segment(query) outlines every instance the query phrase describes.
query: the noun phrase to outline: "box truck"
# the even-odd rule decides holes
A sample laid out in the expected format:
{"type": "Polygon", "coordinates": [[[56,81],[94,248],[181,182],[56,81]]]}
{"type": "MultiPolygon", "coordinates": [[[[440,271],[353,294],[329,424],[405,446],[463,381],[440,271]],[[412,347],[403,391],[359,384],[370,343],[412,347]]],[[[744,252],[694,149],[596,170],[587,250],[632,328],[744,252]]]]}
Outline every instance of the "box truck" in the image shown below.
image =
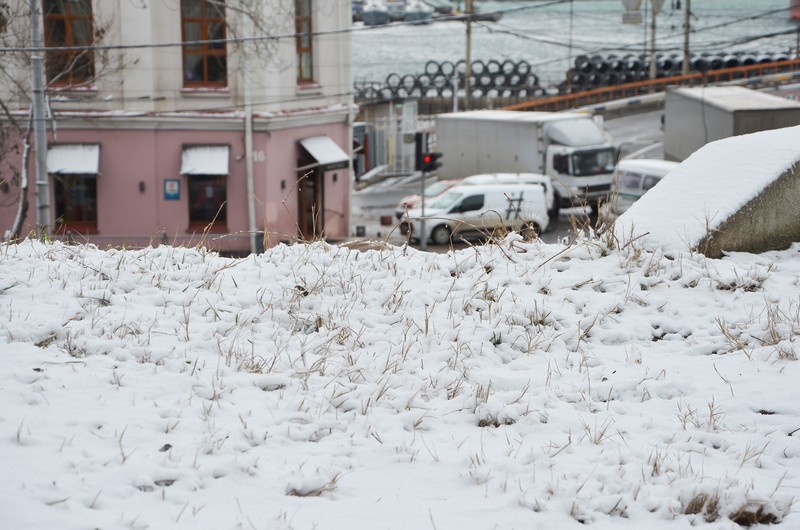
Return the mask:
{"type": "Polygon", "coordinates": [[[695,87],[669,88],[665,96],[664,135],[664,159],[681,162],[707,143],[727,137],[792,126],[800,125],[800,102],[738,86],[715,86],[711,87],[695,87]]]}
{"type": "Polygon", "coordinates": [[[548,175],[554,184],[555,199],[549,216],[557,216],[559,208],[588,204],[597,212],[597,202],[606,198],[612,188],[617,150],[608,140],[604,130],[589,114],[574,112],[537,112],[490,110],[479,110],[436,115],[436,151],[443,153],[438,178],[449,179],[463,178],[470,175],[490,173],[538,173],[548,175]]]}

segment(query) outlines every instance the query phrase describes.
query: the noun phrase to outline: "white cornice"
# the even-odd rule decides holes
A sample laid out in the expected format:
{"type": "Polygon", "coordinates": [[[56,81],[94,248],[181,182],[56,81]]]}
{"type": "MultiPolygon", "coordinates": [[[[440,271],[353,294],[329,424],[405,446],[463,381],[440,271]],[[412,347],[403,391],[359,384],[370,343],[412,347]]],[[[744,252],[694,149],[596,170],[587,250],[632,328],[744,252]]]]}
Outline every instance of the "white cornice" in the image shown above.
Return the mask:
{"type": "MultiPolygon", "coordinates": [[[[122,129],[127,130],[198,130],[239,131],[243,126],[244,113],[239,112],[227,113],[172,112],[166,113],[100,112],[55,112],[55,119],[60,129],[83,129],[90,128],[102,130],[122,129]]],[[[272,113],[258,113],[254,115],[254,130],[259,131],[280,130],[299,127],[339,123],[348,120],[348,105],[335,105],[329,107],[272,113]]],[[[28,116],[20,113],[19,119],[28,116]]]]}

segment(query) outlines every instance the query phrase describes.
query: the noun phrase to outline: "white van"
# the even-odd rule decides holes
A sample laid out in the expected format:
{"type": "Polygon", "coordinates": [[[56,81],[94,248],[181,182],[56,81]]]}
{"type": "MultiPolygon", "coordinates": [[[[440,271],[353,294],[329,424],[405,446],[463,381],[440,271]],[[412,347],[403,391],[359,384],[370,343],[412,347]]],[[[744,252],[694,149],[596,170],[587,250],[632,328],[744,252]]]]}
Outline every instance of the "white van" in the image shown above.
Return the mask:
{"type": "Polygon", "coordinates": [[[547,209],[549,211],[554,210],[555,193],[551,178],[549,176],[537,173],[492,173],[486,174],[473,175],[462,179],[461,183],[469,185],[480,184],[514,184],[518,183],[531,184],[538,184],[545,187],[545,194],[547,209]]]}
{"type": "Polygon", "coordinates": [[[403,218],[400,225],[401,233],[413,240],[419,241],[424,219],[425,238],[435,244],[447,244],[455,237],[470,238],[488,235],[502,231],[519,231],[527,237],[534,237],[547,229],[549,221],[545,196],[545,187],[540,184],[462,184],[453,187],[427,204],[424,213],[418,208],[409,211],[403,218]]]}
{"type": "MultiPolygon", "coordinates": [[[[470,185],[503,184],[515,184],[519,183],[530,184],[538,184],[544,186],[547,207],[548,211],[552,211],[554,207],[555,193],[553,185],[549,176],[535,173],[493,173],[472,175],[462,179],[452,179],[435,181],[427,186],[424,191],[426,202],[443,193],[452,187],[459,184],[470,185]]],[[[421,195],[417,193],[405,196],[399,202],[395,210],[395,216],[399,221],[408,209],[419,208],[421,201],[421,195]]]]}
{"type": "Polygon", "coordinates": [[[628,210],[632,204],[660,181],[667,174],[680,164],[676,162],[657,159],[623,159],[619,161],[615,175],[614,187],[603,212],[605,216],[616,217],[628,210]]]}

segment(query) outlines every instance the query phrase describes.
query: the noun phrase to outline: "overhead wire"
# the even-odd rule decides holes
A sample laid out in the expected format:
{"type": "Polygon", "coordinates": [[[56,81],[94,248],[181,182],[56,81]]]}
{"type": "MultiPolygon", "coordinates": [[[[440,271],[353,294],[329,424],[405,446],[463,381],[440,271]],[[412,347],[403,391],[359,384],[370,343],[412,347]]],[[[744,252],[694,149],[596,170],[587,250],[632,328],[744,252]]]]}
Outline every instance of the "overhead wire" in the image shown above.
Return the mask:
{"type": "MultiPolygon", "coordinates": [[[[475,22],[476,27],[482,27],[491,32],[506,34],[521,39],[555,46],[575,48],[592,54],[614,51],[640,51],[641,43],[622,45],[618,44],[597,48],[596,44],[576,43],[570,39],[570,44],[564,43],[562,38],[532,35],[502,23],[494,23],[490,25],[480,22],[475,22]]],[[[157,43],[102,45],[94,45],[89,48],[97,51],[108,50],[120,50],[153,49],[196,45],[233,44],[276,41],[286,39],[296,39],[297,34],[293,32],[270,35],[189,41],[177,41],[157,43]]],[[[795,29],[773,32],[702,44],[695,44],[694,49],[706,49],[714,46],[739,45],[766,39],[796,33],[795,29]]],[[[710,26],[692,29],[692,34],[696,36],[704,32],[758,19],[782,12],[786,12],[788,8],[765,11],[710,26]]],[[[311,34],[315,37],[320,38],[351,33],[355,34],[400,26],[404,23],[394,23],[386,26],[354,26],[332,30],[316,31],[311,34]]],[[[347,96],[352,94],[354,90],[342,90],[341,88],[334,93],[318,94],[288,98],[262,99],[257,103],[264,104],[275,104],[347,96]]],[[[26,47],[0,47],[0,53],[28,53],[58,50],[65,51],[86,50],[87,46],[49,47],[26,47]]],[[[540,9],[569,3],[573,0],[551,0],[533,4],[527,4],[489,12],[505,14],[527,10],[540,9]]],[[[434,22],[462,21],[466,19],[466,15],[438,16],[434,22]]],[[[242,104],[210,107],[197,110],[222,111],[229,109],[242,108],[242,104]]],[[[562,57],[532,63],[532,67],[563,61],[562,57]]],[[[132,101],[141,101],[142,97],[126,97],[119,100],[132,101]]],[[[669,51],[677,48],[677,45],[658,49],[657,51],[669,51]]],[[[676,32],[663,38],[667,39],[682,34],[676,32]]]]}

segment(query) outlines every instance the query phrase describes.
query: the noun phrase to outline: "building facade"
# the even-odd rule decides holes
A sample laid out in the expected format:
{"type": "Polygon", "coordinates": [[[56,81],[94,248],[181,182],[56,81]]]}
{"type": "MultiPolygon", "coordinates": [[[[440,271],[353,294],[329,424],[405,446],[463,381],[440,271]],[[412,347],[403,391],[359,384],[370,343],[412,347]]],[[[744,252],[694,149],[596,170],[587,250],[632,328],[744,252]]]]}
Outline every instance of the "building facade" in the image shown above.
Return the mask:
{"type": "MultiPolygon", "coordinates": [[[[105,246],[202,245],[221,252],[242,254],[288,240],[348,236],[353,106],[351,96],[350,44],[347,30],[351,23],[351,3],[326,0],[176,0],[169,2],[131,2],[127,0],[40,0],[47,99],[47,219],[52,236],[105,246]]],[[[20,235],[35,231],[42,201],[37,199],[35,152],[23,158],[25,139],[34,144],[30,131],[32,34],[27,1],[18,0],[5,25],[3,44],[8,61],[0,73],[0,101],[4,101],[0,198],[0,224],[5,230],[17,224],[24,163],[27,176],[29,207],[20,235]]]]}

